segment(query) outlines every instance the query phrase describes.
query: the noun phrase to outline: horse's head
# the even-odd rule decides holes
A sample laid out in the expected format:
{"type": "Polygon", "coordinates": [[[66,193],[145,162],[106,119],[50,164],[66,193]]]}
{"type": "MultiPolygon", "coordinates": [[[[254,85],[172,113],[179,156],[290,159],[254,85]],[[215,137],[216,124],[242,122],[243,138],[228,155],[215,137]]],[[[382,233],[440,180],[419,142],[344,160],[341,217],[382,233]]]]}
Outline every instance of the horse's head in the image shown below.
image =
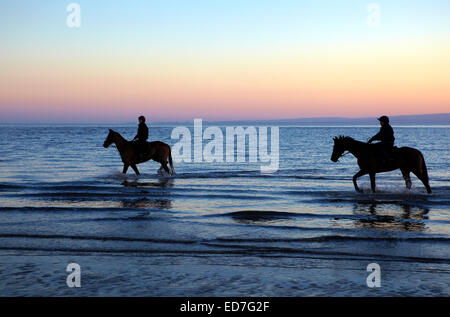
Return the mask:
{"type": "Polygon", "coordinates": [[[109,131],[108,135],[105,140],[103,144],[104,147],[107,148],[114,142],[114,134],[115,132],[113,130],[109,129],[109,131]]]}
{"type": "Polygon", "coordinates": [[[346,150],[348,150],[348,141],[351,139],[348,137],[341,136],[333,138],[334,144],[333,151],[331,157],[331,161],[336,162],[340,159],[339,158],[343,155],[346,150]]]}

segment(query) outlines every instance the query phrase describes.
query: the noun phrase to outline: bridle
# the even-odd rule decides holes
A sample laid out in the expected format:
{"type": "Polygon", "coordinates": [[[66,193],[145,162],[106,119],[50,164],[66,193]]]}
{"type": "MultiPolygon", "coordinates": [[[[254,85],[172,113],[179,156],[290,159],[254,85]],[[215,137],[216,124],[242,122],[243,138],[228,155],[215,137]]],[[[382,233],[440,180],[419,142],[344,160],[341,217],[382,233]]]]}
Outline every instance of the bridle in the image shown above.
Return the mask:
{"type": "Polygon", "coordinates": [[[349,150],[345,150],[342,154],[338,156],[337,160],[338,160],[343,157],[351,153],[350,152],[349,150]]]}
{"type": "MultiPolygon", "coordinates": [[[[344,150],[341,155],[338,156],[337,160],[338,160],[343,157],[349,154],[350,153],[352,153],[348,150],[344,150]]],[[[337,141],[335,140],[339,140],[339,141],[346,138],[342,137],[338,137],[340,138],[334,138],[335,142],[337,141]]]]}
{"type": "Polygon", "coordinates": [[[343,152],[344,153],[340,155],[338,159],[343,157],[351,153],[347,150],[343,152]]]}

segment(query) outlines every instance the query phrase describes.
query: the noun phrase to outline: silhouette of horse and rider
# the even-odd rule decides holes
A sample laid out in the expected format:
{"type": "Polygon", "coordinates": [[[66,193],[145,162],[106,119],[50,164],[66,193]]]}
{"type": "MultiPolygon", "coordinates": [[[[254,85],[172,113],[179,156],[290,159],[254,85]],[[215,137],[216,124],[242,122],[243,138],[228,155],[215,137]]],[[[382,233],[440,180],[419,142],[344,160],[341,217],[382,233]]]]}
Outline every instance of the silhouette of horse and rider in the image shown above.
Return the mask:
{"type": "Polygon", "coordinates": [[[114,143],[118,150],[124,165],[123,172],[125,175],[129,167],[133,169],[136,175],[140,175],[136,165],[147,161],[151,159],[161,164],[161,168],[171,175],[176,174],[173,165],[171,153],[171,149],[169,145],[161,141],[147,142],[148,136],[148,128],[145,122],[146,120],[144,116],[141,116],[137,119],[139,120],[138,131],[135,137],[132,141],[128,141],[122,137],[119,133],[109,129],[109,133],[103,145],[106,148],[114,143]],[[168,167],[168,162],[170,165],[170,170],[168,167]]]}
{"type": "Polygon", "coordinates": [[[353,183],[356,191],[360,192],[357,182],[358,178],[369,173],[371,185],[371,191],[376,192],[375,177],[376,173],[386,172],[400,169],[402,173],[407,188],[410,189],[412,185],[410,175],[412,171],[423,183],[428,193],[432,192],[430,188],[427,169],[423,155],[419,150],[408,147],[404,147],[398,148],[394,146],[395,139],[393,130],[389,123],[389,119],[386,115],[378,118],[381,126],[380,131],[366,143],[355,140],[350,137],[342,136],[334,138],[334,145],[331,160],[336,163],[342,155],[347,151],[356,157],[360,170],[353,177],[353,183]],[[375,140],[381,141],[375,144],[371,144],[375,140]]]}
{"type": "MultiPolygon", "coordinates": [[[[389,123],[389,118],[386,116],[382,116],[378,119],[381,125],[379,132],[371,138],[367,143],[358,141],[350,137],[342,136],[333,138],[334,144],[331,160],[336,163],[342,155],[347,151],[356,157],[360,170],[353,177],[353,183],[356,191],[360,192],[357,182],[358,178],[369,173],[372,191],[376,192],[375,179],[376,173],[386,172],[400,169],[408,189],[412,186],[410,175],[412,171],[423,183],[428,193],[431,193],[429,182],[427,169],[423,155],[419,150],[408,147],[404,147],[398,148],[394,146],[395,137],[393,129],[389,123]],[[381,142],[370,144],[377,140],[381,142]]],[[[138,132],[132,141],[128,141],[122,137],[119,133],[109,129],[109,133],[103,145],[106,148],[114,143],[119,151],[124,166],[122,171],[125,175],[129,167],[135,171],[136,175],[140,175],[136,165],[147,161],[151,159],[160,163],[162,168],[168,173],[172,175],[175,173],[173,165],[170,145],[159,141],[147,142],[148,136],[149,135],[145,117],[140,115],[139,119],[138,132]],[[170,170],[168,167],[168,162],[170,165],[170,170]]]]}

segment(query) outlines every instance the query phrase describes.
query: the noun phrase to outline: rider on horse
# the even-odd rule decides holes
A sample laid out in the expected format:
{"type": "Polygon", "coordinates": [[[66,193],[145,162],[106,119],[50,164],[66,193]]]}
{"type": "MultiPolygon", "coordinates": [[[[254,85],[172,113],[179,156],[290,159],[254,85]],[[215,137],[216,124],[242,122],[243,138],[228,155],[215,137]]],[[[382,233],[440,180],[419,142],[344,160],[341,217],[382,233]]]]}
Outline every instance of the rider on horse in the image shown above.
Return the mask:
{"type": "Polygon", "coordinates": [[[394,145],[395,138],[393,129],[389,123],[389,118],[386,116],[382,116],[377,120],[379,120],[381,127],[378,133],[371,138],[368,142],[369,144],[375,140],[379,140],[379,150],[383,160],[386,161],[390,158],[394,145]]]}
{"type": "Polygon", "coordinates": [[[138,119],[139,123],[138,127],[138,131],[136,135],[133,140],[133,141],[136,145],[139,152],[139,156],[143,156],[148,148],[147,149],[148,143],[147,144],[148,134],[148,128],[145,122],[146,118],[145,117],[141,115],[138,119]]]}

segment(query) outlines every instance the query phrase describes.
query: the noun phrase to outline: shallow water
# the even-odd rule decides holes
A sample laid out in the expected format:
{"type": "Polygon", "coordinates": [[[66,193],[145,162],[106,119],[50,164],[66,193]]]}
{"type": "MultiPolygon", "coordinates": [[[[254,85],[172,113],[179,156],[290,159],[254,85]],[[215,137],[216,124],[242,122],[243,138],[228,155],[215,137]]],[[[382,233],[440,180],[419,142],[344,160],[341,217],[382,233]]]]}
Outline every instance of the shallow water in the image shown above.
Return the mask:
{"type": "MultiPolygon", "coordinates": [[[[363,193],[355,193],[351,178],[358,170],[355,158],[347,154],[337,164],[330,161],[334,136],[344,134],[364,141],[377,132],[377,127],[310,127],[280,126],[280,169],[274,174],[260,174],[260,163],[175,163],[176,177],[166,177],[158,173],[159,163],[149,162],[138,166],[143,175],[136,177],[131,170],[124,177],[119,155],[114,147],[104,149],[102,145],[110,127],[130,140],[135,134],[136,126],[21,126],[1,125],[0,131],[0,295],[145,296],[357,296],[373,295],[426,296],[450,296],[450,174],[449,169],[450,127],[395,127],[397,145],[420,148],[426,160],[433,194],[428,195],[419,180],[413,176],[413,189],[406,190],[400,171],[377,174],[377,193],[371,194],[368,175],[358,180],[363,193]],[[66,265],[76,261],[82,268],[82,288],[72,289],[66,286],[66,265]],[[381,288],[371,289],[366,286],[366,266],[374,261],[381,266],[381,288]]],[[[178,142],[169,138],[174,127],[150,126],[150,138],[172,144],[178,142]]]]}

